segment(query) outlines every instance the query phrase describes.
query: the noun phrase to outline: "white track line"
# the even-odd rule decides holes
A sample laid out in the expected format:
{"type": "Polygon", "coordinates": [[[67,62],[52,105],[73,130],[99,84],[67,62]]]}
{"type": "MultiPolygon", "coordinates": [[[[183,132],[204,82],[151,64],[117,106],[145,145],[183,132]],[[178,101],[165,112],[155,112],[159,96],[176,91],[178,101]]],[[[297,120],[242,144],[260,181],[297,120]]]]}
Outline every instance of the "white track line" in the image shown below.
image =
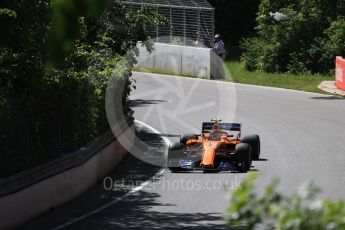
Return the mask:
{"type": "MultiPolygon", "coordinates": [[[[132,194],[137,192],[141,190],[149,184],[152,180],[152,178],[155,178],[160,176],[164,173],[165,169],[163,168],[162,168],[149,179],[141,184],[141,185],[136,187],[132,189],[128,192],[120,197],[116,198],[100,207],[89,212],[84,214],[84,215],[77,217],[63,224],[57,226],[52,229],[53,230],[57,230],[62,229],[93,215],[123,200],[132,194]]],[[[145,123],[138,120],[135,120],[135,122],[151,130],[155,133],[157,134],[161,134],[160,132],[151,126],[145,123]]],[[[162,137],[162,138],[168,147],[170,143],[170,140],[166,137],[162,137]]]]}

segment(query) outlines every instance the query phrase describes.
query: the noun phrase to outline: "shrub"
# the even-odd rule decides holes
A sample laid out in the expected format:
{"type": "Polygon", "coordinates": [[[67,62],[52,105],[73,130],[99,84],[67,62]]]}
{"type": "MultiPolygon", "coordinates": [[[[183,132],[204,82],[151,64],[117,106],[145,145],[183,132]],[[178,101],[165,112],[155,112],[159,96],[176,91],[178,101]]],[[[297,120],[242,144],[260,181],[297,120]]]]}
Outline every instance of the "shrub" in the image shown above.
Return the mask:
{"type": "Polygon", "coordinates": [[[283,230],[298,229],[313,229],[317,230],[330,229],[345,229],[345,205],[343,200],[333,201],[328,199],[324,200],[317,199],[316,196],[320,190],[312,184],[308,183],[303,184],[291,197],[285,196],[277,192],[278,179],[273,180],[270,185],[266,187],[265,191],[262,195],[258,195],[255,189],[254,182],[256,178],[256,174],[250,174],[233,193],[227,215],[228,224],[232,227],[237,226],[241,226],[247,229],[253,229],[259,224],[263,225],[267,229],[279,229],[283,230]]]}

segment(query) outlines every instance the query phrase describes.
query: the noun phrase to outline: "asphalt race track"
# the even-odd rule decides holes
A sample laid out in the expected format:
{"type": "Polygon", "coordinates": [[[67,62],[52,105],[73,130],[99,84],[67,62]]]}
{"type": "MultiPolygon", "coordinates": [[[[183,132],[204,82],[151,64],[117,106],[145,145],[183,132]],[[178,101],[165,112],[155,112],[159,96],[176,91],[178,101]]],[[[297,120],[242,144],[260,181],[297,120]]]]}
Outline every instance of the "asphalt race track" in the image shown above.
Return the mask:
{"type": "MultiPolygon", "coordinates": [[[[182,100],[176,100],[175,95],[169,92],[157,101],[157,95],[151,95],[141,99],[143,105],[135,108],[135,114],[136,118],[154,127],[163,133],[178,134],[189,132],[193,128],[200,130],[201,122],[217,116],[225,121],[242,123],[244,135],[253,133],[260,134],[262,149],[261,156],[262,160],[253,162],[254,170],[261,174],[258,185],[268,183],[275,175],[282,179],[280,187],[283,192],[291,193],[301,184],[306,181],[312,181],[322,189],[322,197],[337,198],[345,198],[345,98],[290,90],[272,88],[194,79],[168,76],[162,76],[137,73],[134,77],[137,81],[137,89],[133,95],[134,100],[137,95],[144,95],[151,91],[158,91],[161,87],[170,89],[168,83],[174,85],[180,97],[182,90],[187,96],[191,89],[196,88],[185,107],[177,111],[178,121],[173,121],[168,114],[175,111],[175,107],[180,105],[182,100]],[[157,123],[157,115],[162,113],[169,117],[157,123]],[[151,116],[145,116],[149,110],[153,111],[151,116]],[[163,113],[162,109],[154,110],[153,107],[164,107],[163,113]],[[193,111],[186,111],[191,107],[198,107],[193,111]],[[202,106],[207,104],[211,105],[214,101],[214,106],[202,106]],[[230,102],[224,103],[224,98],[230,102]]],[[[229,181],[242,178],[242,175],[211,175],[198,175],[202,180],[222,178],[229,181]]],[[[208,202],[209,211],[213,205],[218,212],[223,201],[223,195],[218,194],[216,202],[208,202]]],[[[198,193],[202,199],[190,199],[198,205],[208,194],[198,193]]],[[[166,177],[173,178],[180,177],[180,175],[166,173],[166,177]]],[[[196,206],[188,205],[195,211],[196,206]]]]}
{"type": "MultiPolygon", "coordinates": [[[[259,192],[276,176],[281,178],[279,189],[286,194],[292,194],[302,182],[311,181],[322,189],[321,198],[345,198],[345,98],[296,91],[187,78],[149,74],[134,73],[137,88],[130,97],[135,118],[155,128],[172,141],[177,141],[176,135],[183,133],[200,131],[202,121],[207,121],[214,117],[220,117],[225,121],[242,123],[244,135],[254,133],[259,134],[261,139],[261,160],[253,162],[252,170],[260,174],[257,183],[259,192]]],[[[229,200],[229,191],[237,187],[246,174],[234,173],[171,173],[166,169],[161,176],[125,199],[109,207],[68,226],[69,229],[176,229],[180,228],[193,229],[226,229],[223,219],[229,200]]],[[[55,215],[47,215],[45,221],[53,220],[55,215]]],[[[77,217],[75,213],[67,213],[70,219],[77,217]]],[[[32,228],[39,226],[53,226],[31,224],[32,228]]]]}

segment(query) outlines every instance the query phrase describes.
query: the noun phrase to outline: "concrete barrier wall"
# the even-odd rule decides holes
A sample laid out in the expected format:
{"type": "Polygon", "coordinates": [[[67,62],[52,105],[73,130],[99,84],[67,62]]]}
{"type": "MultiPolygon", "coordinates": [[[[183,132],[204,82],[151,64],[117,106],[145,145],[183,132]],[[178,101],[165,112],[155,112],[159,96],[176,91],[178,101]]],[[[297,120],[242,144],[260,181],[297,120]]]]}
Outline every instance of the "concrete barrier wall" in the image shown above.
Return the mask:
{"type": "Polygon", "coordinates": [[[192,76],[202,78],[210,78],[211,74],[211,49],[209,48],[196,47],[176,45],[161,43],[154,43],[154,50],[151,54],[146,51],[146,48],[140,44],[136,45],[139,50],[139,56],[137,59],[138,62],[136,66],[144,68],[153,69],[165,70],[173,72],[174,74],[192,76]]]}
{"type": "Polygon", "coordinates": [[[182,46],[165,44],[161,43],[155,43],[154,45],[154,49],[153,53],[154,57],[154,64],[153,68],[158,69],[169,70],[179,74],[182,74],[182,62],[183,48],[182,46]]]}
{"type": "Polygon", "coordinates": [[[185,75],[197,77],[202,78],[210,78],[211,74],[211,49],[207,48],[191,47],[185,47],[183,48],[181,64],[182,62],[182,74],[185,75]]]}
{"type": "MultiPolygon", "coordinates": [[[[41,214],[50,210],[50,208],[58,206],[76,197],[94,185],[97,181],[101,180],[117,166],[126,155],[126,151],[117,141],[113,141],[84,163],[80,165],[50,177],[40,182],[30,186],[12,194],[4,196],[0,198],[0,229],[10,229],[20,225],[41,214]]],[[[128,129],[123,135],[127,135],[128,129]]]]}

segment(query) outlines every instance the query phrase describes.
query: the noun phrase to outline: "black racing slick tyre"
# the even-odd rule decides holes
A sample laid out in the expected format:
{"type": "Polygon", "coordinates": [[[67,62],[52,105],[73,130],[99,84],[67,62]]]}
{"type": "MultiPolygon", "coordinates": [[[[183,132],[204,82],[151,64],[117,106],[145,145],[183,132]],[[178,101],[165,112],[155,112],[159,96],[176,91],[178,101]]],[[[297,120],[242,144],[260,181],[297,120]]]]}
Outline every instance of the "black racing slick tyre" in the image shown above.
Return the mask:
{"type": "Polygon", "coordinates": [[[260,154],[260,139],[258,135],[250,135],[243,137],[242,142],[242,143],[246,143],[250,145],[251,147],[252,156],[252,160],[259,160],[260,154]]]}
{"type": "Polygon", "coordinates": [[[198,139],[198,136],[194,134],[182,134],[180,138],[180,143],[184,144],[185,146],[186,144],[186,142],[191,139],[198,139]]]}
{"type": "Polygon", "coordinates": [[[183,143],[175,142],[176,143],[171,143],[168,150],[168,167],[170,171],[175,172],[179,171],[180,167],[179,166],[179,161],[184,155],[184,145],[183,143]]]}
{"type": "Polygon", "coordinates": [[[248,172],[250,169],[252,161],[251,152],[251,148],[249,144],[245,143],[239,143],[241,144],[237,144],[236,147],[235,152],[236,160],[238,163],[238,171],[241,172],[248,172]]]}

